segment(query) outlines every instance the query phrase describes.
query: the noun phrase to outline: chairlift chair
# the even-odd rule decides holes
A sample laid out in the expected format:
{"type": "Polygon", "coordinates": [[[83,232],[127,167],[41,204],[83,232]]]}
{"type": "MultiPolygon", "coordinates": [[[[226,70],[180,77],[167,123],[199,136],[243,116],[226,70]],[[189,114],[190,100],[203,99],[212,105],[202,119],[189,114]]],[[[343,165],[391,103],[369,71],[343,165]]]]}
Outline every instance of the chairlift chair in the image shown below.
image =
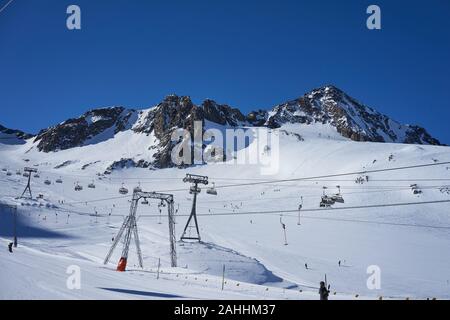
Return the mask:
{"type": "Polygon", "coordinates": [[[9,170],[6,174],[7,176],[11,176],[12,174],[9,170]]]}
{"type": "Polygon", "coordinates": [[[40,176],[37,172],[36,175],[35,173],[33,177],[36,178],[40,178],[40,176]]]}
{"type": "Polygon", "coordinates": [[[343,203],[345,202],[342,196],[343,195],[337,194],[333,195],[331,198],[334,202],[343,203]]]}
{"type": "Polygon", "coordinates": [[[51,185],[51,181],[47,179],[44,181],[44,184],[49,185],[51,185]]]}
{"type": "Polygon", "coordinates": [[[92,183],[88,184],[88,188],[93,189],[97,188],[96,187],[94,183],[95,182],[90,182],[92,183]]]}
{"type": "Polygon", "coordinates": [[[121,185],[123,186],[119,189],[119,193],[124,195],[128,194],[128,189],[124,187],[124,184],[121,185]]]}
{"type": "Polygon", "coordinates": [[[344,203],[344,200],[341,194],[340,190],[340,186],[339,185],[335,187],[339,188],[338,189],[338,193],[334,194],[331,198],[334,202],[343,203],[344,203]]]}
{"type": "Polygon", "coordinates": [[[321,199],[320,206],[321,207],[331,207],[334,203],[335,205],[335,201],[332,199],[333,198],[326,195],[323,195],[321,199]]]}
{"type": "Polygon", "coordinates": [[[17,170],[16,173],[16,175],[21,175],[22,174],[20,170],[17,170]]]}
{"type": "Polygon", "coordinates": [[[82,191],[83,189],[83,187],[77,182],[74,189],[76,191],[82,191]]]}
{"type": "Polygon", "coordinates": [[[147,199],[145,197],[144,200],[140,203],[143,205],[148,205],[149,203],[147,199]]]}
{"type": "Polygon", "coordinates": [[[24,172],[23,175],[23,177],[28,177],[31,175],[27,172],[24,172]]]}
{"type": "Polygon", "coordinates": [[[59,184],[62,184],[63,182],[61,178],[61,177],[55,180],[55,182],[59,184]]]}
{"type": "Polygon", "coordinates": [[[135,192],[142,192],[142,188],[140,187],[140,183],[139,181],[138,186],[137,186],[132,190],[135,192]]]}
{"type": "Polygon", "coordinates": [[[213,186],[207,189],[207,194],[213,195],[217,195],[217,190],[215,188],[215,184],[213,181],[212,185],[213,186]]]}

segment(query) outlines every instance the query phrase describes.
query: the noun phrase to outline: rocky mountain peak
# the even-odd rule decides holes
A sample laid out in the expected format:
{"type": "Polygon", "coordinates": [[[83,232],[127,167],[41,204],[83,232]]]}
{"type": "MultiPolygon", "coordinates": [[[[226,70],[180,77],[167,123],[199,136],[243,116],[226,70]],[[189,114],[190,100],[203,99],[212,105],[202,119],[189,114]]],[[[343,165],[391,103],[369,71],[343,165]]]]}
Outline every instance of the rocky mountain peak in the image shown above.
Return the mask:
{"type": "Polygon", "coordinates": [[[141,118],[133,128],[135,132],[148,134],[153,133],[159,141],[158,148],[154,163],[156,167],[165,167],[170,166],[170,152],[173,145],[171,138],[173,131],[179,129],[187,129],[192,135],[194,130],[194,121],[201,121],[203,124],[203,130],[205,130],[205,120],[222,125],[234,127],[241,125],[245,122],[246,118],[239,110],[223,104],[219,104],[209,98],[199,105],[194,104],[189,96],[179,96],[174,94],[165,97],[161,103],[146,112],[141,114],[141,118]]]}
{"type": "Polygon", "coordinates": [[[403,125],[397,122],[369,107],[359,102],[331,84],[323,87],[315,89],[299,98],[276,106],[270,111],[266,113],[260,111],[252,113],[252,123],[261,122],[263,117],[266,117],[263,125],[274,128],[277,128],[287,123],[297,123],[307,125],[315,123],[328,124],[336,127],[337,132],[343,136],[355,141],[390,142],[405,143],[428,144],[438,145],[440,142],[429,135],[424,128],[416,126],[403,125]]]}
{"type": "Polygon", "coordinates": [[[11,129],[5,127],[1,125],[0,126],[0,143],[5,144],[22,144],[26,142],[24,141],[33,137],[33,135],[24,132],[19,130],[11,129]]]}

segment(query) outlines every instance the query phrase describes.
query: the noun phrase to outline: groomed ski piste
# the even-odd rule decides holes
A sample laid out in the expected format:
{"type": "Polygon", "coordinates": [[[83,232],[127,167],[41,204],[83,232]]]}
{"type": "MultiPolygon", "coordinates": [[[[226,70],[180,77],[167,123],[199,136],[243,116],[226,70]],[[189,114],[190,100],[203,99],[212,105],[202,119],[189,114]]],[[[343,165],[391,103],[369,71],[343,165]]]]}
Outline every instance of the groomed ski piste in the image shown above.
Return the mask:
{"type": "Polygon", "coordinates": [[[353,142],[321,126],[320,133],[312,126],[283,127],[280,133],[280,168],[276,175],[262,176],[260,166],[228,163],[200,165],[184,169],[173,168],[157,170],[127,168],[99,176],[113,159],[132,157],[146,148],[149,137],[120,132],[112,139],[64,151],[45,153],[35,151],[32,139],[21,145],[0,144],[0,199],[2,204],[0,218],[0,299],[318,299],[318,285],[326,277],[331,289],[330,299],[450,299],[450,202],[450,180],[449,147],[362,142],[353,142]],[[129,214],[132,189],[139,185],[144,191],[173,193],[175,201],[178,268],[170,267],[169,237],[167,211],[158,209],[158,201],[149,201],[149,205],[139,204],[137,216],[144,268],[139,268],[134,242],[131,243],[126,273],[115,271],[123,247],[120,242],[107,266],[103,261],[124,219],[129,214]],[[209,195],[204,186],[198,197],[197,211],[202,242],[179,242],[192,202],[189,185],[182,181],[187,173],[209,176],[210,185],[214,181],[218,195],[209,195]],[[26,187],[27,178],[22,176],[24,167],[37,168],[40,178],[31,177],[33,198],[42,193],[43,199],[17,199],[26,187]],[[69,289],[67,268],[76,265],[81,270],[81,289],[69,289]],[[378,266],[381,273],[380,289],[370,289],[367,284],[369,266],[378,266]],[[346,202],[323,208],[319,206],[323,194],[332,195],[339,191],[346,202]],[[17,206],[17,225],[18,245],[11,254],[7,248],[13,237],[13,216],[9,206],[17,206]],[[117,192],[122,185],[130,191],[126,196],[117,192]],[[84,187],[81,191],[74,191],[76,183],[84,187]],[[223,265],[225,269],[224,287],[222,291],[223,265]],[[286,226],[286,243],[281,222],[286,226]],[[303,142],[290,132],[301,134],[303,142]],[[297,211],[301,203],[300,224],[297,211]],[[88,188],[88,183],[94,183],[96,188],[88,188]]]}

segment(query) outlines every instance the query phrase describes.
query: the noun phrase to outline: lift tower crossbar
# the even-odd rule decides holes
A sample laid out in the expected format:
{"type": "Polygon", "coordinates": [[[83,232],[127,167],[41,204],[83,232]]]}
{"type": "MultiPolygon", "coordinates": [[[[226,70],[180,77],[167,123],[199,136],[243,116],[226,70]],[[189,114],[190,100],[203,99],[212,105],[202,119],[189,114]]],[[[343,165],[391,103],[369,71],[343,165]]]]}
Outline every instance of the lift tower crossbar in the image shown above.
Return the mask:
{"type": "Polygon", "coordinates": [[[208,176],[203,176],[190,174],[186,174],[186,178],[183,178],[183,182],[188,183],[192,183],[189,193],[193,195],[193,199],[191,213],[188,219],[182,235],[180,240],[196,240],[201,241],[196,213],[196,209],[197,195],[202,191],[198,186],[199,184],[208,185],[208,176]],[[190,224],[192,219],[193,219],[195,226],[197,234],[196,236],[186,236],[186,232],[190,224]]]}
{"type": "Polygon", "coordinates": [[[140,199],[157,199],[166,202],[168,210],[169,238],[170,242],[171,267],[176,267],[177,265],[174,214],[174,202],[173,195],[153,192],[146,192],[135,190],[131,202],[130,212],[123,223],[103,263],[107,264],[118,243],[124,236],[124,243],[121,257],[116,271],[125,271],[127,262],[131,238],[133,235],[136,245],[137,253],[140,267],[143,268],[143,263],[137,227],[136,218],[137,209],[140,199]]]}

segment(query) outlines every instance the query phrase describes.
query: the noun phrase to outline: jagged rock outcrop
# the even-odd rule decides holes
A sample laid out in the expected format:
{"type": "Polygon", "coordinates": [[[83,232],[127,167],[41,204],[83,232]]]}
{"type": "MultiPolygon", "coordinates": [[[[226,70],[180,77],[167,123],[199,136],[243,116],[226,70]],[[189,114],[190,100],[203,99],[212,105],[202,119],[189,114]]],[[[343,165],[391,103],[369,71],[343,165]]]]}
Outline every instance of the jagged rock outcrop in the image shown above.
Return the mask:
{"type": "Polygon", "coordinates": [[[41,131],[36,137],[34,141],[37,142],[37,147],[39,151],[48,152],[64,150],[89,144],[96,143],[94,138],[98,135],[105,132],[109,128],[111,131],[108,137],[111,138],[118,132],[129,129],[131,126],[129,122],[131,117],[135,111],[126,109],[122,107],[111,107],[109,108],[96,109],[87,112],[78,118],[67,120],[53,127],[41,131]]]}
{"type": "Polygon", "coordinates": [[[199,106],[194,104],[188,96],[169,95],[159,104],[145,113],[143,119],[140,119],[138,124],[133,127],[133,130],[138,133],[149,133],[153,132],[155,136],[159,141],[156,152],[154,156],[155,160],[153,165],[158,168],[164,168],[174,166],[171,160],[171,152],[173,147],[177,142],[172,141],[172,133],[178,129],[184,129],[190,132],[192,138],[194,134],[194,121],[202,121],[202,134],[205,129],[205,120],[226,126],[235,127],[244,125],[246,118],[239,110],[226,105],[217,104],[214,100],[206,100],[199,106]]]}
{"type": "Polygon", "coordinates": [[[425,129],[418,126],[403,125],[395,121],[371,108],[360,103],[339,89],[333,86],[327,86],[314,90],[297,99],[275,106],[269,113],[261,110],[250,113],[247,117],[252,124],[257,125],[262,125],[274,128],[278,128],[287,123],[295,123],[308,125],[312,123],[331,124],[343,136],[355,141],[389,142],[419,144],[424,144],[439,145],[440,142],[427,133],[425,129]]]}
{"type": "Polygon", "coordinates": [[[11,129],[5,127],[1,125],[0,126],[0,143],[7,144],[22,144],[26,142],[24,141],[33,137],[33,135],[24,132],[19,130],[11,129]]]}

